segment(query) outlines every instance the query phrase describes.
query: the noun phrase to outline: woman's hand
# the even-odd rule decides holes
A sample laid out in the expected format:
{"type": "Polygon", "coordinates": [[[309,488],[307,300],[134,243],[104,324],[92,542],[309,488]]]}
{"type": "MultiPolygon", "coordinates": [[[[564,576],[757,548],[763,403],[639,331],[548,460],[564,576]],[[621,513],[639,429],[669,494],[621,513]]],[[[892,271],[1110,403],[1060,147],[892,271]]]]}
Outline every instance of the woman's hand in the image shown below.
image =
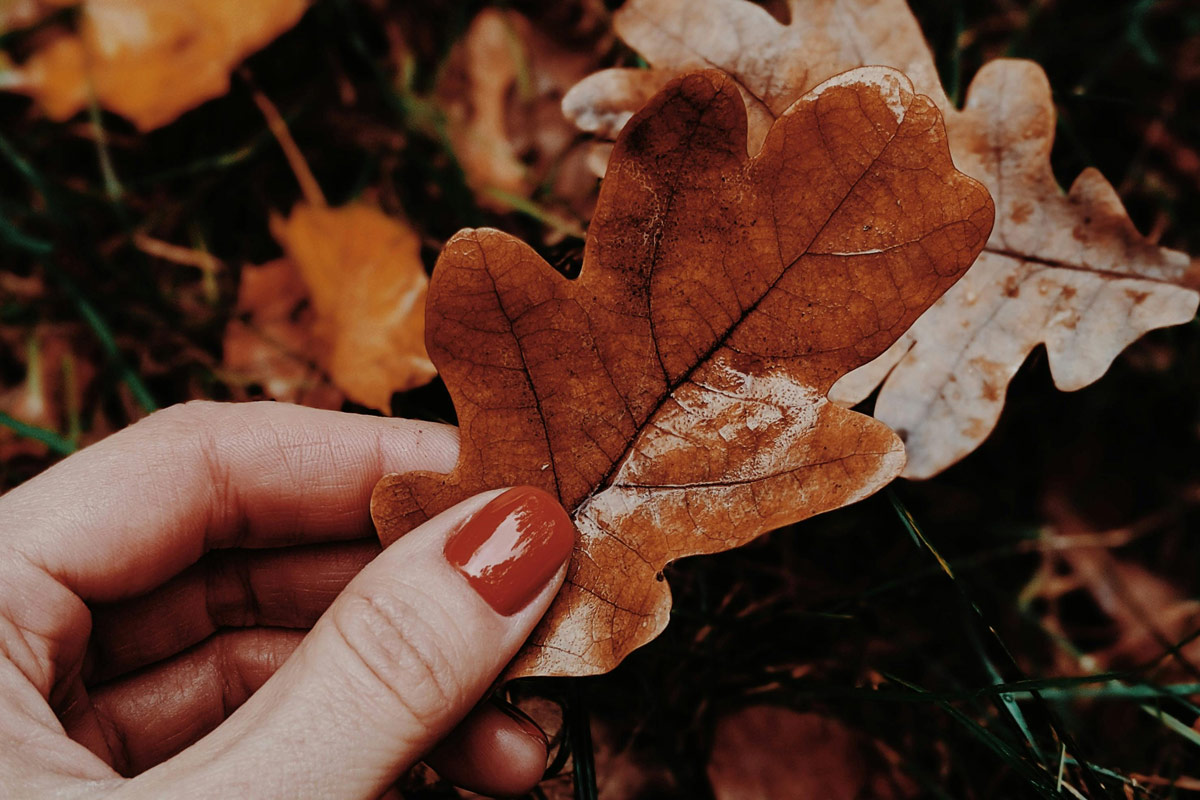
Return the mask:
{"type": "Polygon", "coordinates": [[[375,798],[441,741],[429,759],[446,778],[488,794],[525,792],[540,778],[547,752],[537,727],[490,704],[476,705],[543,613],[562,580],[574,537],[568,518],[547,494],[527,489],[485,493],[446,511],[380,553],[373,536],[367,507],[374,483],[386,472],[452,469],[457,454],[456,432],[449,427],[328,412],[270,403],[227,405],[197,403],[165,410],[77,454],[0,498],[0,795],[17,798],[375,798]]]}

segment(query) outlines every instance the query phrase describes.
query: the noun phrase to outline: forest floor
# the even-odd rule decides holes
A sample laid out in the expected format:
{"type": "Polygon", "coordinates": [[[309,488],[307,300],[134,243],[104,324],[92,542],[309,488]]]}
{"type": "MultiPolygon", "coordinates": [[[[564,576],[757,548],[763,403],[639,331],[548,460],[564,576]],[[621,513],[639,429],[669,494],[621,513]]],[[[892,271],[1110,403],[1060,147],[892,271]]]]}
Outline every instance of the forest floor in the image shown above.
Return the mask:
{"type": "MultiPolygon", "coordinates": [[[[1200,453],[1200,324],[1151,332],[1124,352],[1100,381],[1075,393],[1056,390],[1040,347],[1013,381],[999,426],[981,448],[935,479],[898,483],[865,502],[780,530],[732,552],[678,562],[667,570],[676,604],[667,632],[603,677],[525,680],[508,688],[515,699],[546,698],[566,708],[565,741],[595,767],[597,787],[563,754],[540,792],[549,797],[733,798],[713,760],[770,761],[768,797],[802,796],[806,772],[821,771],[844,797],[1005,798],[1059,796],[1158,798],[1200,794],[1200,453]],[[578,726],[590,718],[590,745],[578,726]]],[[[547,169],[530,197],[506,203],[471,189],[445,130],[444,74],[481,2],[318,0],[298,24],[250,58],[226,94],[147,134],[107,111],[51,122],[17,95],[0,95],[0,487],[12,488],[68,453],[167,405],[198,398],[240,400],[275,396],[268,381],[230,368],[229,327],[253,316],[238,294],[245,269],[281,258],[269,221],[300,199],[295,170],[265,123],[255,94],[271,98],[331,206],[365,196],[418,231],[427,271],[447,238],[461,227],[487,225],[514,233],[567,272],[577,268],[596,181],[547,169]]],[[[1116,187],[1138,229],[1165,246],[1200,254],[1200,5],[1184,0],[912,0],[950,95],[959,99],[971,76],[992,57],[1035,59],[1048,73],[1059,117],[1052,167],[1064,187],[1086,166],[1097,166],[1116,187]]],[[[607,6],[591,0],[546,3],[504,2],[596,68],[637,61],[611,32],[607,6]]],[[[391,413],[453,423],[455,413],[441,381],[392,397],[391,413]]],[[[0,46],[18,59],[36,44],[37,32],[0,33],[0,46]]],[[[454,796],[445,786],[413,788],[412,797],[454,796]]],[[[331,404],[357,413],[378,413],[339,397],[331,404]]]]}

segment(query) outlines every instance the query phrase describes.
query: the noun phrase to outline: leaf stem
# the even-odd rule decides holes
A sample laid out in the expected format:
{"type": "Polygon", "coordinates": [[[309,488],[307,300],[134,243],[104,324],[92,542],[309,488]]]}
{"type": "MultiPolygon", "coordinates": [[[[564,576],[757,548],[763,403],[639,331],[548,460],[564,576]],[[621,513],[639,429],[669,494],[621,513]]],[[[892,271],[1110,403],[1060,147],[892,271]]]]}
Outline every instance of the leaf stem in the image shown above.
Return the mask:
{"type": "Polygon", "coordinates": [[[249,87],[254,101],[284,154],[300,187],[302,195],[309,204],[318,208],[327,208],[328,204],[324,194],[309,165],[291,134],[286,122],[273,102],[256,86],[248,69],[243,66],[238,73],[249,87]]]}
{"type": "Polygon", "coordinates": [[[91,126],[106,195],[112,204],[119,206],[122,202],[125,194],[124,189],[117,176],[109,150],[107,133],[104,127],[100,107],[93,85],[89,75],[87,91],[88,101],[87,107],[90,125],[91,126]]]}

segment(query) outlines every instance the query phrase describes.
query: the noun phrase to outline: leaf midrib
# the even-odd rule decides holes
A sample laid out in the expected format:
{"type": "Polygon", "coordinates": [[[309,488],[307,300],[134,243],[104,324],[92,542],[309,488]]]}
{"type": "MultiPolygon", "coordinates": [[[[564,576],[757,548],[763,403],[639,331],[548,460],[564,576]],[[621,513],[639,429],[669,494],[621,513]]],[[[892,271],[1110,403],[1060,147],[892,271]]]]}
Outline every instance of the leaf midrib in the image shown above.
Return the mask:
{"type": "MultiPolygon", "coordinates": [[[[808,254],[813,243],[818,240],[846,201],[892,145],[906,117],[910,104],[906,106],[893,131],[885,144],[866,165],[799,253],[784,266],[776,277],[759,296],[713,343],[677,380],[668,382],[666,388],[643,419],[638,423],[620,455],[613,460],[609,468],[596,485],[572,510],[573,517],[595,496],[609,487],[614,477],[626,461],[650,421],[654,419],[671,397],[703,366],[720,350],[747,319],[753,315],[763,300],[774,291],[781,280],[808,254]]],[[[763,156],[761,152],[743,162],[743,176],[763,156]]],[[[654,272],[655,264],[652,262],[647,280],[648,285],[654,272]]],[[[776,239],[778,244],[778,228],[776,228],[776,239]]],[[[659,345],[654,341],[656,353],[659,345]]]]}

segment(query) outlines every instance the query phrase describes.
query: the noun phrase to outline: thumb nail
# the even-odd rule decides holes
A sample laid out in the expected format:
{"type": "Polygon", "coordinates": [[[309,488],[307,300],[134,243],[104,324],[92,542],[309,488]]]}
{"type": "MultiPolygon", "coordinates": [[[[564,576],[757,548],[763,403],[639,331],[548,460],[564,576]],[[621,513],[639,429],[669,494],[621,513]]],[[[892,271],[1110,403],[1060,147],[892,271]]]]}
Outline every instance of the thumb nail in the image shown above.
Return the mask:
{"type": "Polygon", "coordinates": [[[514,487],[496,497],[464,523],[447,541],[444,552],[446,559],[498,613],[508,616],[518,612],[537,596],[571,554],[575,537],[574,526],[561,505],[548,493],[532,487],[514,487]]]}

